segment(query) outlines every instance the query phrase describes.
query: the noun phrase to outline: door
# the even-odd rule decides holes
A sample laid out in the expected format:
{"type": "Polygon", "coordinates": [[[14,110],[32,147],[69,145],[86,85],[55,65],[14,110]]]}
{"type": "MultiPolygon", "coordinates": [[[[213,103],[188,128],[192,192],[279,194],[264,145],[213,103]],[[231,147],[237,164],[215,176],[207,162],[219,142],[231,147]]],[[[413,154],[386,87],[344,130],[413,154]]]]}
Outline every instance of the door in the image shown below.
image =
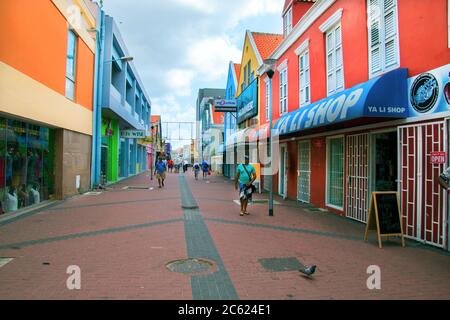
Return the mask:
{"type": "Polygon", "coordinates": [[[347,181],[346,204],[346,217],[365,223],[367,221],[368,203],[368,168],[369,164],[368,157],[368,144],[369,134],[347,135],[347,181]]]}
{"type": "Polygon", "coordinates": [[[398,131],[399,137],[400,171],[399,175],[400,199],[405,236],[438,247],[446,247],[446,235],[445,228],[446,224],[448,199],[446,193],[438,184],[438,175],[446,168],[445,164],[432,164],[430,160],[432,151],[446,151],[448,147],[445,121],[399,127],[398,131]]]}
{"type": "Polygon", "coordinates": [[[280,149],[280,161],[279,180],[279,194],[285,198],[286,196],[286,185],[287,181],[286,172],[286,146],[281,146],[280,149]]]}
{"type": "Polygon", "coordinates": [[[108,146],[104,144],[102,144],[101,149],[101,184],[106,184],[108,179],[108,171],[107,173],[108,167],[108,146]]]}
{"type": "Polygon", "coordinates": [[[311,172],[310,165],[310,140],[306,141],[302,141],[298,143],[298,193],[297,197],[299,201],[306,203],[310,203],[310,176],[311,172]]]}

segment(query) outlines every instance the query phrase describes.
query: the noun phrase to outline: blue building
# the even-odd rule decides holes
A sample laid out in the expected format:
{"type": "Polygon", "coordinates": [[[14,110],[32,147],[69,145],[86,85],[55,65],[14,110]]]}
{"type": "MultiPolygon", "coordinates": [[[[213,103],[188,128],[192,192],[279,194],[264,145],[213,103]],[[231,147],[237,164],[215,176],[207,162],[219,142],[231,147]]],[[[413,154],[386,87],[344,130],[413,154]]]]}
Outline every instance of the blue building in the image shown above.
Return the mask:
{"type": "MultiPolygon", "coordinates": [[[[225,113],[224,120],[224,141],[225,151],[224,172],[224,176],[231,178],[234,178],[235,174],[236,164],[235,166],[236,160],[234,156],[236,153],[234,149],[235,147],[234,141],[231,141],[231,136],[236,132],[237,128],[237,122],[236,113],[225,113]],[[228,159],[227,154],[232,155],[233,159],[228,159]]],[[[240,70],[240,64],[236,64],[230,61],[228,71],[225,99],[230,100],[235,98],[236,91],[238,83],[238,79],[240,70]]]]}
{"type": "Polygon", "coordinates": [[[93,168],[93,185],[111,183],[130,176],[135,175],[147,170],[147,150],[144,138],[149,135],[150,127],[151,101],[145,89],[119,30],[113,18],[103,13],[100,22],[100,39],[101,53],[97,70],[98,77],[96,94],[97,100],[96,106],[94,151],[93,168]]]}

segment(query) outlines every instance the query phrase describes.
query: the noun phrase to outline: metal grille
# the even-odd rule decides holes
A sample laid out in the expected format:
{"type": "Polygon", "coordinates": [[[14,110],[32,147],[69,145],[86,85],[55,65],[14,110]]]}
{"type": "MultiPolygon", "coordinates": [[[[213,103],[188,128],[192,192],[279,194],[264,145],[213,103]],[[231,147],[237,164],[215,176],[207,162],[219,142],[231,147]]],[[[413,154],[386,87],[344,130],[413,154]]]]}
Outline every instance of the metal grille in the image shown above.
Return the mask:
{"type": "Polygon", "coordinates": [[[446,236],[445,232],[447,200],[444,190],[438,185],[438,176],[445,168],[445,164],[432,164],[430,160],[432,151],[447,151],[448,143],[445,132],[446,128],[445,122],[439,122],[399,127],[400,146],[400,164],[400,176],[402,220],[405,227],[405,233],[407,237],[438,247],[444,247],[446,242],[446,236]]]}
{"type": "Polygon", "coordinates": [[[333,138],[328,140],[328,160],[327,199],[328,205],[335,206],[341,208],[343,207],[344,195],[344,138],[333,138]]]}
{"type": "Polygon", "coordinates": [[[361,134],[359,135],[355,135],[347,136],[347,183],[346,206],[346,217],[363,222],[367,222],[368,200],[368,144],[369,134],[361,134]]]}
{"type": "Polygon", "coordinates": [[[310,141],[302,141],[298,143],[298,200],[306,203],[310,203],[310,177],[311,173],[310,166],[310,141]]]}

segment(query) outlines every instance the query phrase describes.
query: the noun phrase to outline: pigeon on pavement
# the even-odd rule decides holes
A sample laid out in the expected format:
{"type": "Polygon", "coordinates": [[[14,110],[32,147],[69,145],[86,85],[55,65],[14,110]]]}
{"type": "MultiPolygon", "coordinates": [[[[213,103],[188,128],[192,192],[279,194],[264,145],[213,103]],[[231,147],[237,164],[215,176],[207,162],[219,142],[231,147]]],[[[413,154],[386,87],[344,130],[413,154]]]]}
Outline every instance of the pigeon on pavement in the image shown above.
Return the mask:
{"type": "Polygon", "coordinates": [[[313,265],[309,267],[307,266],[306,266],[303,268],[299,269],[300,272],[309,276],[310,276],[314,273],[316,269],[316,265],[313,265]]]}

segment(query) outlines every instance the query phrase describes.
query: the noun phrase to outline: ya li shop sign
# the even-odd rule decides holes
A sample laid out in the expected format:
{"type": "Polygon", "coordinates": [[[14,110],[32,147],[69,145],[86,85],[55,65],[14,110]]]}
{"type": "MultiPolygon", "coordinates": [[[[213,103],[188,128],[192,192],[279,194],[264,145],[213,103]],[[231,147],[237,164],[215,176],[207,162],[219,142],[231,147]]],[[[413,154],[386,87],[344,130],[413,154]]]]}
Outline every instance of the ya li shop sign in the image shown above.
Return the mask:
{"type": "Polygon", "coordinates": [[[436,152],[431,152],[430,157],[430,162],[433,164],[445,164],[446,162],[446,156],[447,158],[446,152],[442,151],[434,151],[436,152]]]}
{"type": "Polygon", "coordinates": [[[367,117],[392,118],[408,118],[407,86],[407,69],[397,69],[346,90],[289,113],[280,118],[275,125],[274,129],[281,135],[333,124],[359,118],[367,117]]]}

